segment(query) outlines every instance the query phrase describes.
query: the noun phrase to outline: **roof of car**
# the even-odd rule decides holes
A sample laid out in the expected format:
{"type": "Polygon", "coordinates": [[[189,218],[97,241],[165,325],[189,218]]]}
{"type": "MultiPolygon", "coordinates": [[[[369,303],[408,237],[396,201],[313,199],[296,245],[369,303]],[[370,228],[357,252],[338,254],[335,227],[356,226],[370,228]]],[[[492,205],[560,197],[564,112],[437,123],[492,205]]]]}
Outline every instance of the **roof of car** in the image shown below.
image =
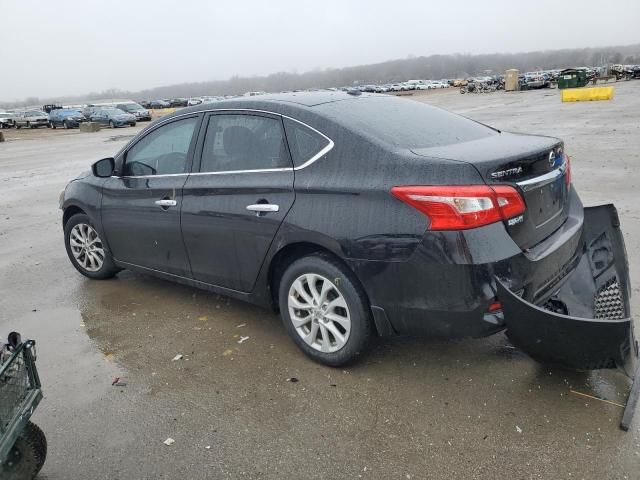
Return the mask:
{"type": "Polygon", "coordinates": [[[214,103],[201,104],[183,109],[179,110],[178,113],[184,113],[211,110],[221,108],[253,108],[257,109],[264,108],[265,104],[283,105],[283,104],[305,108],[312,108],[324,104],[358,99],[370,97],[380,97],[380,95],[363,93],[356,95],[341,91],[305,91],[303,92],[298,92],[267,94],[234,98],[218,101],[214,103]]]}

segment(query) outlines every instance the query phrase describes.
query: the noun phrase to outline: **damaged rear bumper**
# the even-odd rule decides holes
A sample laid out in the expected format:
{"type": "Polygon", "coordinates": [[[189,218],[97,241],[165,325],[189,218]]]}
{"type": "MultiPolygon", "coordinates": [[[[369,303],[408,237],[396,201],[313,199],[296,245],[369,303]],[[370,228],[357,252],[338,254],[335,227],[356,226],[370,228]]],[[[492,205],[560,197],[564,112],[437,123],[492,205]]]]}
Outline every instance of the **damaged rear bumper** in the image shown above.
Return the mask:
{"type": "Polygon", "coordinates": [[[629,376],[633,375],[638,354],[638,346],[634,336],[629,300],[630,292],[629,273],[626,252],[616,209],[613,205],[584,208],[583,251],[575,270],[565,278],[561,285],[539,305],[528,302],[512,290],[507,280],[496,277],[497,294],[502,306],[507,333],[512,342],[538,361],[560,365],[571,369],[586,370],[621,367],[629,376]]]}

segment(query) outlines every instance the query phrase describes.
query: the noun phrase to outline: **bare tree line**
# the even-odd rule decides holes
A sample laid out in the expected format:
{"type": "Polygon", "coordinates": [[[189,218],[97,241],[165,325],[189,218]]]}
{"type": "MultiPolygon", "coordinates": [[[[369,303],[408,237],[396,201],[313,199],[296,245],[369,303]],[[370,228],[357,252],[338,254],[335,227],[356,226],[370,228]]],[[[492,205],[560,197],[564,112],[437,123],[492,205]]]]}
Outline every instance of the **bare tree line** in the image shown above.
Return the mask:
{"type": "Polygon", "coordinates": [[[59,102],[69,103],[112,98],[129,98],[141,100],[209,95],[237,95],[250,91],[260,91],[273,92],[314,88],[323,88],[372,83],[389,83],[417,79],[463,78],[475,75],[503,73],[506,69],[515,68],[524,71],[553,69],[575,66],[602,66],[620,63],[631,64],[640,64],[640,44],[625,46],[572,49],[518,53],[432,55],[393,60],[374,64],[297,73],[280,72],[265,76],[246,77],[234,76],[227,80],[186,83],[153,88],[135,92],[113,89],[76,96],[49,98],[28,97],[22,102],[0,102],[6,108],[15,108],[20,106],[59,102]]]}

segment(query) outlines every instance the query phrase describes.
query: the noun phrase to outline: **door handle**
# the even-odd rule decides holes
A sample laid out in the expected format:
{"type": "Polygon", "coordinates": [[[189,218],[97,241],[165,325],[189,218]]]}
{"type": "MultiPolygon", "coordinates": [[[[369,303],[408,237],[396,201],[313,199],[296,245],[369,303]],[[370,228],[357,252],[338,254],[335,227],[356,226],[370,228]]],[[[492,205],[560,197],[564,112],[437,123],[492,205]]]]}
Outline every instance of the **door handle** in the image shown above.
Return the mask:
{"type": "Polygon", "coordinates": [[[278,212],[279,210],[279,205],[271,204],[267,204],[259,203],[261,204],[256,204],[248,205],[246,208],[247,210],[256,212],[261,213],[278,212]]]}
{"type": "Polygon", "coordinates": [[[169,207],[176,206],[177,204],[176,200],[166,199],[162,199],[160,200],[156,200],[154,203],[159,206],[164,208],[165,207],[169,207]]]}

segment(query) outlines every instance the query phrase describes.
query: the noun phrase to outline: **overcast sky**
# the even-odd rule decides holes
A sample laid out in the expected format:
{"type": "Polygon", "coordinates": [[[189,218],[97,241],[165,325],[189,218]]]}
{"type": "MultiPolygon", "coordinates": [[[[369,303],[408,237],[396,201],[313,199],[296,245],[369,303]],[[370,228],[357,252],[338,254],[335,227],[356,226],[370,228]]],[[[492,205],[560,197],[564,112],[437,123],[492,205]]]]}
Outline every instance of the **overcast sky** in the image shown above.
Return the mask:
{"type": "Polygon", "coordinates": [[[301,72],[316,69],[364,64],[392,59],[440,53],[485,53],[628,44],[640,42],[640,0],[609,0],[603,3],[584,0],[439,0],[367,1],[331,0],[210,0],[63,0],[0,0],[0,100],[13,101],[29,96],[44,97],[79,94],[114,88],[133,90],[185,82],[225,79],[233,75],[261,75],[280,71],[301,72]]]}

